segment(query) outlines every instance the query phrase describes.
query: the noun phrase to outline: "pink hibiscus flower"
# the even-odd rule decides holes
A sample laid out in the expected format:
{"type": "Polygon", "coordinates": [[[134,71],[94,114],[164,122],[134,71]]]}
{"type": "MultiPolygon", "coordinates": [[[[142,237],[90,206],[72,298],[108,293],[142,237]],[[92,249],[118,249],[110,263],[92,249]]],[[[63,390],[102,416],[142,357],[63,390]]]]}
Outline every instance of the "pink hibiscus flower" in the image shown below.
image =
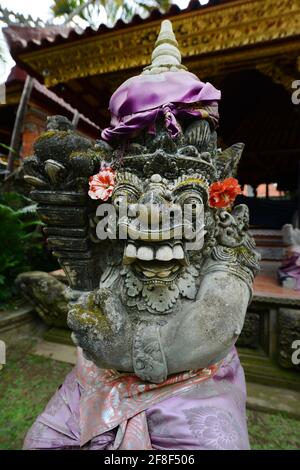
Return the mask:
{"type": "Polygon", "coordinates": [[[98,174],[94,175],[89,178],[89,189],[88,194],[92,199],[97,200],[107,201],[112,194],[115,184],[115,171],[110,167],[106,167],[101,170],[98,174]]]}

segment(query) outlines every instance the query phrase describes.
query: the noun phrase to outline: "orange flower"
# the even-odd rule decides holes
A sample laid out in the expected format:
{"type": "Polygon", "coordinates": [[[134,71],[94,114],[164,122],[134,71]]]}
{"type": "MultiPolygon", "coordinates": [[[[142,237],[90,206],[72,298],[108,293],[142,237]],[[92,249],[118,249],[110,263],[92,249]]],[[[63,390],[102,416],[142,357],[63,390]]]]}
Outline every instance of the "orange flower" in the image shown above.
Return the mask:
{"type": "Polygon", "coordinates": [[[115,171],[110,167],[106,167],[101,170],[98,174],[94,175],[89,178],[89,189],[88,194],[92,199],[106,201],[108,200],[112,193],[115,185],[115,171]]]}
{"type": "Polygon", "coordinates": [[[210,207],[226,208],[233,203],[237,195],[242,193],[241,188],[237,180],[231,177],[226,179],[223,181],[219,181],[214,183],[210,185],[209,190],[209,203],[210,207]]]}

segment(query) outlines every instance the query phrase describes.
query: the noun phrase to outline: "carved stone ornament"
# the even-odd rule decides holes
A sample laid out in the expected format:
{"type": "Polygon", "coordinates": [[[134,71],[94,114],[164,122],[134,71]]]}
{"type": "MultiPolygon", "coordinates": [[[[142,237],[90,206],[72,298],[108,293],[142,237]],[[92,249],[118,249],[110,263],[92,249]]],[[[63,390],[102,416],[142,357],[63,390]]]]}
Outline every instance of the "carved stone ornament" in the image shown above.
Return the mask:
{"type": "MultiPolygon", "coordinates": [[[[48,242],[68,277],[70,287],[66,294],[69,300],[68,324],[73,331],[74,342],[82,347],[85,355],[100,367],[135,373],[144,380],[156,383],[164,381],[168,375],[182,371],[207,367],[224,358],[237,339],[242,329],[248,304],[251,298],[253,277],[258,269],[259,258],[254,249],[254,241],[247,232],[249,216],[247,207],[243,205],[218,208],[210,205],[209,188],[211,184],[234,176],[244,145],[237,144],[223,151],[217,148],[215,103],[213,98],[202,99],[184,106],[172,103],[161,107],[155,121],[109,141],[99,140],[94,144],[76,133],[66,119],[58,116],[49,118],[46,132],[39,137],[35,144],[35,155],[24,160],[26,178],[35,188],[31,195],[39,204],[39,214],[47,226],[48,242]],[[115,221],[118,237],[97,237],[97,228],[106,218],[95,214],[102,202],[88,198],[89,177],[98,173],[105,163],[115,171],[115,184],[109,201],[116,213],[115,221]],[[141,217],[129,214],[121,215],[121,204],[125,199],[129,205],[142,204],[150,211],[154,206],[157,210],[157,228],[149,228],[148,221],[149,211],[141,217]],[[162,222],[165,208],[182,207],[187,204],[192,205],[191,217],[183,217],[180,223],[172,219],[168,231],[162,222]],[[193,249],[188,249],[194,235],[198,242],[193,249]],[[128,234],[127,239],[120,239],[119,233],[126,230],[128,234]],[[175,236],[179,228],[184,229],[182,238],[175,236]],[[202,214],[203,223],[199,223],[198,214],[202,214]]],[[[162,22],[162,29],[152,56],[152,64],[135,80],[169,80],[180,75],[183,80],[194,80],[197,87],[204,85],[181,65],[181,58],[170,22],[162,22]]],[[[205,84],[209,97],[220,95],[210,84],[205,84]]],[[[123,132],[124,119],[118,127],[123,132]]],[[[110,135],[117,128],[110,127],[110,135]]],[[[117,119],[114,115],[112,122],[114,126],[117,119]]],[[[145,96],[150,92],[144,87],[145,96]]]]}

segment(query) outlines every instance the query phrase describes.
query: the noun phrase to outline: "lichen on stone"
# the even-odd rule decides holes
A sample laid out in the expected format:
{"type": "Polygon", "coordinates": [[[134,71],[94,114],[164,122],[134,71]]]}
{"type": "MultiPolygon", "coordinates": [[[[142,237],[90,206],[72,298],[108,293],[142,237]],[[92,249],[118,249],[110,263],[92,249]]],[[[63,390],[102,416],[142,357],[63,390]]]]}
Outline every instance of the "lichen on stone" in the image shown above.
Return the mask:
{"type": "Polygon", "coordinates": [[[75,304],[72,308],[72,317],[79,323],[84,326],[94,326],[102,332],[106,331],[107,332],[111,330],[111,326],[110,323],[100,307],[95,303],[94,294],[90,293],[86,298],[84,302],[79,304],[75,304]]]}
{"type": "Polygon", "coordinates": [[[37,137],[36,142],[39,142],[45,139],[51,138],[54,137],[63,138],[70,134],[70,132],[68,131],[48,130],[50,131],[46,131],[39,136],[37,137]]]}

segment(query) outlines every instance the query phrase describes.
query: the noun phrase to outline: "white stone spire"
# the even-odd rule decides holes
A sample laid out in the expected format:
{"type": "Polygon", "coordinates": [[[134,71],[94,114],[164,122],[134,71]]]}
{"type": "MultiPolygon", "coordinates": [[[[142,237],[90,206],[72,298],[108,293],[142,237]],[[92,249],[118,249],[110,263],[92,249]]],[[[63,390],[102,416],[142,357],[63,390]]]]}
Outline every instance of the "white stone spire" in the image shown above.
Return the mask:
{"type": "Polygon", "coordinates": [[[170,71],[181,71],[188,70],[181,63],[181,54],[178,48],[178,44],[175,35],[173,31],[172,24],[170,20],[164,20],[161,24],[161,29],[154,48],[151,59],[152,61],[151,65],[146,67],[141,74],[155,74],[170,71]]]}

